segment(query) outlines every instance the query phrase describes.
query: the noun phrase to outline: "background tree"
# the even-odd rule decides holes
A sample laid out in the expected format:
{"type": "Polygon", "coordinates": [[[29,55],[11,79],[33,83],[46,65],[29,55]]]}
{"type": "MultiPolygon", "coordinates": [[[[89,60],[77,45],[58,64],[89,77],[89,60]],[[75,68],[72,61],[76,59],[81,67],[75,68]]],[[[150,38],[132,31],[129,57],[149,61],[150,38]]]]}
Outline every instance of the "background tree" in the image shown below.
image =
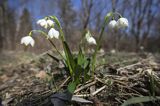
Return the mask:
{"type": "Polygon", "coordinates": [[[71,0],[57,0],[58,14],[61,19],[63,24],[63,28],[66,36],[70,36],[69,35],[74,33],[71,32],[73,32],[75,24],[76,18],[76,13],[74,9],[73,8],[73,4],[71,0]]]}
{"type": "Polygon", "coordinates": [[[15,48],[15,41],[16,25],[15,14],[15,10],[9,7],[8,6],[8,0],[2,0],[0,3],[0,20],[1,18],[0,24],[1,28],[0,26],[0,41],[1,39],[0,43],[1,41],[0,45],[0,48],[10,49],[14,50],[15,48]]]}
{"type": "Polygon", "coordinates": [[[28,35],[28,33],[32,30],[32,26],[31,17],[29,12],[25,7],[23,11],[23,12],[20,18],[19,26],[18,31],[18,36],[16,38],[18,43],[19,43],[21,38],[24,36],[28,35]]]}

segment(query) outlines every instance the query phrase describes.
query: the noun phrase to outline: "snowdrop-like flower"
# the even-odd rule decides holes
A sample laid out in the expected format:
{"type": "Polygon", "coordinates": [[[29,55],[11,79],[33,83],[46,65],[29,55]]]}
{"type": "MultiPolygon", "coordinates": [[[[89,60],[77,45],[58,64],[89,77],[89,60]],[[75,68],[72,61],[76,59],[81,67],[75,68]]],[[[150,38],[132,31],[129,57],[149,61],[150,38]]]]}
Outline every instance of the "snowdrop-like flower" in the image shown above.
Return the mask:
{"type": "Polygon", "coordinates": [[[127,19],[122,17],[123,18],[119,18],[117,22],[117,27],[120,28],[125,28],[129,26],[128,20],[127,19]]]}
{"type": "Polygon", "coordinates": [[[53,28],[51,28],[48,33],[49,38],[53,38],[53,37],[57,39],[59,39],[59,32],[53,28]]]}
{"type": "Polygon", "coordinates": [[[49,19],[46,21],[47,23],[50,27],[54,25],[54,22],[51,20],[49,19]]]}
{"type": "Polygon", "coordinates": [[[90,32],[88,31],[85,36],[86,39],[89,44],[95,44],[96,46],[96,40],[92,37],[90,32]]]}
{"type": "Polygon", "coordinates": [[[37,21],[37,24],[40,25],[40,26],[45,28],[46,30],[48,26],[46,19],[45,21],[45,19],[41,19],[37,21]]]}
{"type": "Polygon", "coordinates": [[[117,26],[117,22],[115,20],[111,20],[108,25],[109,29],[115,29],[117,26]]]}
{"type": "Polygon", "coordinates": [[[113,48],[110,52],[110,53],[115,54],[116,52],[115,48],[114,50],[113,48]]]}
{"type": "Polygon", "coordinates": [[[34,39],[30,36],[24,36],[26,37],[22,37],[21,42],[21,44],[25,44],[26,46],[30,44],[32,47],[33,47],[35,43],[34,39]]]}
{"type": "Polygon", "coordinates": [[[89,37],[88,39],[87,37],[87,42],[90,44],[95,44],[96,46],[96,41],[93,37],[89,37]]]}

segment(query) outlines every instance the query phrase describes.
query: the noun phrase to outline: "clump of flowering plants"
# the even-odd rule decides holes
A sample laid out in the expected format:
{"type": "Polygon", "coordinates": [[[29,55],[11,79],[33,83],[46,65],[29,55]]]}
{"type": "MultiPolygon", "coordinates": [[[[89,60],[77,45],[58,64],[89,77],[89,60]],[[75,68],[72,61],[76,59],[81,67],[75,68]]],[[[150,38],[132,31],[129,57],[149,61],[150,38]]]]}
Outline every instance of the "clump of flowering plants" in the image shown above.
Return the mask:
{"type": "Polygon", "coordinates": [[[79,50],[77,55],[74,55],[71,51],[69,47],[67,42],[66,42],[62,27],[57,17],[55,16],[48,16],[43,19],[38,20],[37,23],[37,24],[46,29],[49,29],[47,33],[45,31],[41,30],[32,30],[29,34],[29,35],[22,38],[21,40],[21,44],[29,45],[34,46],[35,42],[33,38],[32,39],[33,32],[38,32],[45,36],[47,40],[48,40],[58,53],[61,57],[66,68],[66,72],[67,70],[72,81],[68,84],[68,90],[70,93],[74,93],[75,90],[77,85],[81,83],[83,83],[92,78],[94,78],[94,74],[96,62],[96,59],[97,53],[100,48],[102,37],[105,30],[106,25],[108,24],[108,27],[111,29],[118,29],[128,27],[128,20],[117,13],[109,12],[105,17],[100,33],[99,37],[96,41],[90,32],[88,31],[84,34],[86,35],[81,38],[86,40],[82,40],[82,41],[86,41],[90,44],[96,45],[95,48],[95,50],[92,56],[90,57],[86,56],[85,53],[82,49],[82,45],[80,43],[79,46],[79,50]],[[60,51],[58,50],[56,46],[52,40],[54,38],[60,40],[63,46],[64,54],[60,51]],[[118,21],[114,20],[110,20],[116,15],[119,15],[120,19],[119,17],[118,21]]]}

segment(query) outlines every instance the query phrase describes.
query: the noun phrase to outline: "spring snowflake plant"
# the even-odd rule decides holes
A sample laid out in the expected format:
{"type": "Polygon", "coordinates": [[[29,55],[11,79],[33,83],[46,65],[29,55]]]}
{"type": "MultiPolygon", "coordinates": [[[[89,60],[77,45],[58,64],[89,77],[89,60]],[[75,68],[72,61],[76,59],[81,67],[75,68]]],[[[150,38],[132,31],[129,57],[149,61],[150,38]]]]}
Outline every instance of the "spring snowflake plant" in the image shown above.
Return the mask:
{"type": "Polygon", "coordinates": [[[122,17],[119,13],[117,13],[109,12],[105,17],[100,33],[99,37],[96,41],[90,32],[88,31],[84,34],[86,35],[81,38],[83,39],[87,39],[84,41],[86,41],[90,44],[96,45],[94,51],[93,55],[91,57],[87,57],[82,49],[82,45],[79,45],[79,51],[77,55],[73,55],[73,54],[70,49],[67,42],[66,42],[62,27],[57,17],[55,16],[48,16],[43,19],[38,20],[37,23],[39,25],[44,28],[48,30],[48,33],[42,30],[32,30],[29,34],[29,35],[22,38],[21,40],[21,44],[29,45],[34,46],[35,42],[33,38],[32,37],[34,31],[38,32],[45,36],[46,38],[60,55],[66,68],[65,68],[68,72],[71,79],[70,83],[68,84],[68,88],[67,88],[70,93],[74,93],[75,90],[77,85],[81,83],[85,83],[88,80],[92,78],[94,78],[94,74],[96,62],[96,56],[101,44],[102,37],[105,30],[106,25],[108,24],[108,28],[111,29],[118,29],[128,27],[128,21],[127,19],[122,17]],[[64,54],[59,51],[56,46],[52,40],[54,38],[60,40],[63,46],[64,54]],[[111,19],[114,19],[115,15],[117,15],[120,17],[117,21],[111,19]]]}

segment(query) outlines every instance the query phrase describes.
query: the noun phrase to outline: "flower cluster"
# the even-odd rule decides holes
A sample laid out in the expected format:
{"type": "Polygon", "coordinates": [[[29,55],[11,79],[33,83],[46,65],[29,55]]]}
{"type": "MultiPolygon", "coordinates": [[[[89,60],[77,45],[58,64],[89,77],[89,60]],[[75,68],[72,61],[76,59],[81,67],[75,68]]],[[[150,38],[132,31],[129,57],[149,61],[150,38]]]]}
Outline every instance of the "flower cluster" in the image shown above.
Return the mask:
{"type": "MultiPolygon", "coordinates": [[[[61,35],[58,33],[60,32],[55,29],[54,28],[54,21],[53,21],[49,19],[41,19],[37,21],[37,24],[46,29],[49,28],[50,28],[48,32],[47,38],[51,38],[50,39],[54,38],[59,39],[59,35],[61,35]]],[[[34,39],[29,35],[30,36],[26,36],[21,39],[21,44],[25,44],[27,47],[29,44],[33,47],[35,43],[34,39]]]]}
{"type": "Polygon", "coordinates": [[[48,19],[41,19],[37,21],[37,24],[40,25],[40,26],[45,28],[46,29],[49,27],[47,26],[51,27],[54,26],[54,22],[52,20],[48,19]]]}
{"type": "MultiPolygon", "coordinates": [[[[67,88],[70,93],[74,93],[75,90],[77,85],[81,83],[83,83],[89,80],[89,78],[94,77],[94,73],[96,66],[96,56],[99,50],[100,50],[102,37],[104,34],[106,24],[108,24],[109,28],[112,29],[118,29],[128,27],[128,20],[125,18],[120,18],[116,21],[117,20],[111,20],[109,23],[109,19],[115,14],[122,16],[121,15],[117,13],[109,12],[105,17],[105,19],[100,32],[99,35],[97,42],[96,41],[90,32],[88,31],[82,35],[81,43],[83,44],[83,40],[84,41],[86,41],[90,44],[96,45],[93,50],[93,55],[90,57],[86,56],[83,47],[83,45],[82,45],[79,46],[79,50],[77,55],[74,55],[70,48],[69,47],[64,35],[61,25],[57,17],[55,16],[49,16],[44,18],[37,21],[37,24],[46,29],[45,31],[39,30],[34,30],[30,32],[28,36],[23,37],[21,40],[21,44],[29,45],[34,46],[35,42],[33,38],[32,37],[32,32],[35,31],[39,32],[40,33],[46,37],[47,39],[55,49],[63,61],[66,71],[69,71],[71,80],[67,88]],[[59,51],[58,49],[52,40],[50,39],[55,38],[61,40],[64,52],[59,51]],[[55,29],[55,25],[58,30],[55,29]]],[[[54,56],[49,54],[50,57],[56,60],[57,60],[54,56]]],[[[85,44],[84,47],[85,49],[85,44]]]]}
{"type": "Polygon", "coordinates": [[[108,25],[109,29],[116,29],[125,28],[129,26],[128,20],[125,18],[122,17],[120,18],[116,21],[117,20],[111,20],[108,25]]]}

